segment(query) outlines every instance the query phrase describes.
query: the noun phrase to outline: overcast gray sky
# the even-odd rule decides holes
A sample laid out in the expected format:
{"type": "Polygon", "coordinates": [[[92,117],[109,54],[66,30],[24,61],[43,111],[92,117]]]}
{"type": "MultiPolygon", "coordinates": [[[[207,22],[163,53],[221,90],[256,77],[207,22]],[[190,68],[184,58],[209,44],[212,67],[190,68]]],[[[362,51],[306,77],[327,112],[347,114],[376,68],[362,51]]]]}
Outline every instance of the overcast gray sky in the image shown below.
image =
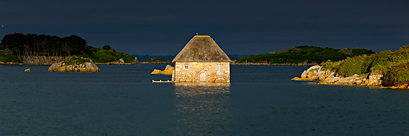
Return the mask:
{"type": "Polygon", "coordinates": [[[227,54],[238,54],[245,55],[266,53],[271,51],[285,49],[303,45],[337,48],[368,48],[378,52],[384,50],[397,50],[401,46],[409,44],[409,0],[342,0],[338,1],[330,0],[240,0],[231,1],[211,0],[198,1],[194,0],[180,1],[158,0],[145,0],[141,1],[127,0],[100,0],[96,1],[78,0],[61,1],[51,0],[11,0],[1,2],[0,7],[0,37],[14,32],[27,34],[31,33],[63,36],[78,35],[87,41],[89,46],[100,47],[108,45],[117,50],[134,55],[176,55],[183,47],[196,33],[203,34],[209,34],[227,54]]]}

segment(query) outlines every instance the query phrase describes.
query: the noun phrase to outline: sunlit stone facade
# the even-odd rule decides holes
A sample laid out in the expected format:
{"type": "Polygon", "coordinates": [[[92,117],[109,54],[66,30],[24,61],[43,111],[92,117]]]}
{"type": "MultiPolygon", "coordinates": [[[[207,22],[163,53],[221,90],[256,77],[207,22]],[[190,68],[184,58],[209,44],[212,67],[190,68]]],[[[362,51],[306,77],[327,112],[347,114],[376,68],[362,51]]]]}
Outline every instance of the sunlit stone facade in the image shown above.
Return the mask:
{"type": "Polygon", "coordinates": [[[229,83],[230,81],[230,62],[175,62],[175,69],[173,74],[172,75],[172,80],[176,82],[198,82],[219,83],[229,83]]]}

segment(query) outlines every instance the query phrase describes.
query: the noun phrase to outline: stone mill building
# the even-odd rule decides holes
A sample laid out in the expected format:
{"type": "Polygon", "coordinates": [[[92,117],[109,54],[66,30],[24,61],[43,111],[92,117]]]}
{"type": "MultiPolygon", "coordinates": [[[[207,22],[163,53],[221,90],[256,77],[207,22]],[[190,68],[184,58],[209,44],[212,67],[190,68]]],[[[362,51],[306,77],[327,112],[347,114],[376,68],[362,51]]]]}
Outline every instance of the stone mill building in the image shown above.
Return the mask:
{"type": "Polygon", "coordinates": [[[175,69],[171,79],[175,82],[196,82],[219,83],[230,83],[230,63],[231,61],[224,51],[223,51],[211,37],[207,35],[196,35],[191,39],[172,61],[175,63],[175,69]]]}

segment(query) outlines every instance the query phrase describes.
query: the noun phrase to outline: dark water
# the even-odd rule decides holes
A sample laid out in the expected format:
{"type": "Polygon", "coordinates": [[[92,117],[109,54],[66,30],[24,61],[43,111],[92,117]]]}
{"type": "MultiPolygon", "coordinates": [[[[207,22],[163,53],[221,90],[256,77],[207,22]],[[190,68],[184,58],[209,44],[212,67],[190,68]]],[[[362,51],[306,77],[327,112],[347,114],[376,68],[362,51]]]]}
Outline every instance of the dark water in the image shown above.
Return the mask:
{"type": "Polygon", "coordinates": [[[383,89],[367,87],[347,86],[333,86],[310,84],[306,82],[290,81],[292,77],[299,76],[302,71],[309,67],[285,66],[231,66],[231,84],[153,84],[150,80],[169,80],[171,76],[155,75],[148,74],[155,68],[163,69],[166,65],[132,65],[128,66],[100,65],[101,72],[93,73],[68,73],[46,72],[48,66],[0,66],[0,135],[128,135],[274,135],[409,135],[409,91],[383,89]],[[30,67],[32,72],[24,73],[24,69],[30,67]]]}

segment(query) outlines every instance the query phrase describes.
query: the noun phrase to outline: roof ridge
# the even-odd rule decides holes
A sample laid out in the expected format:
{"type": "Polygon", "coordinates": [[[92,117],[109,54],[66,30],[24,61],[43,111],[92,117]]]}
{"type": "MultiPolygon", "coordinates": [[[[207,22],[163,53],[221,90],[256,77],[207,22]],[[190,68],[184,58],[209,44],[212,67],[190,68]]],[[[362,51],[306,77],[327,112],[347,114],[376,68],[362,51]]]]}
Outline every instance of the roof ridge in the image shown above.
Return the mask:
{"type": "Polygon", "coordinates": [[[196,35],[193,37],[211,37],[208,35],[196,35]]]}

